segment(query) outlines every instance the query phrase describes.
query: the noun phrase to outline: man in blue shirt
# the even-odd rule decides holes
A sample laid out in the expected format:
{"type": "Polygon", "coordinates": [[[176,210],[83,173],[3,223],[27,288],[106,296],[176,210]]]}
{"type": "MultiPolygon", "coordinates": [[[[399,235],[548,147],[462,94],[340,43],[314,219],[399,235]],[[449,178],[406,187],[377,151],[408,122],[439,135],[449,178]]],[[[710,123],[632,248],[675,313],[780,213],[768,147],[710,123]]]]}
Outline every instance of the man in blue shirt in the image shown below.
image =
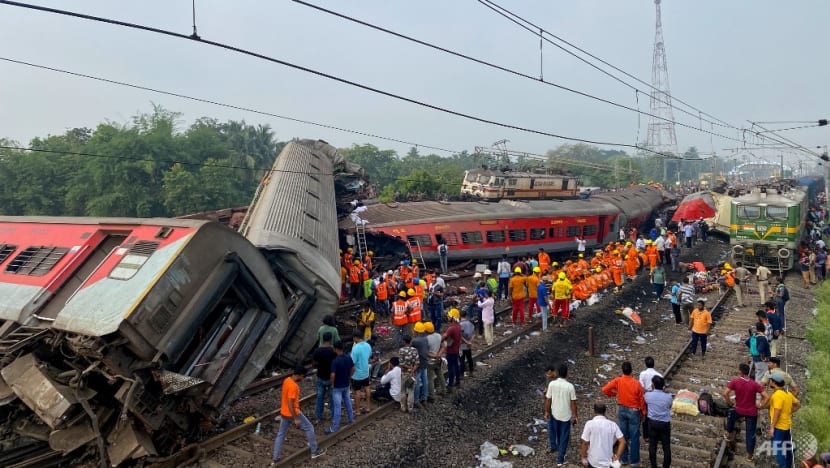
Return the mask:
{"type": "Polygon", "coordinates": [[[371,392],[369,365],[369,360],[372,353],[371,345],[365,341],[362,333],[354,333],[353,338],[354,343],[351,352],[351,358],[354,363],[355,371],[352,377],[352,385],[355,392],[355,399],[356,409],[359,414],[367,414],[369,411],[371,392]],[[361,408],[361,400],[365,397],[365,408],[361,408]]]}
{"type": "Polygon", "coordinates": [[[649,458],[652,468],[657,466],[656,456],[658,439],[660,441],[664,455],[662,468],[669,468],[671,465],[671,437],[670,430],[672,395],[664,392],[665,381],[663,377],[656,375],[652,378],[653,390],[645,393],[644,397],[647,407],[647,413],[649,433],[649,458]]]}
{"type": "Polygon", "coordinates": [[[543,331],[547,330],[548,326],[548,317],[550,312],[549,307],[549,294],[547,286],[543,281],[539,281],[537,289],[537,304],[539,312],[536,314],[541,316],[542,326],[543,331]]]}
{"type": "Polygon", "coordinates": [[[341,405],[345,403],[349,424],[353,423],[354,419],[354,415],[349,394],[349,382],[352,375],[355,371],[354,363],[350,357],[344,353],[344,346],[341,340],[334,344],[334,350],[337,355],[331,365],[331,371],[330,382],[332,395],[334,402],[334,406],[332,412],[332,426],[324,431],[327,434],[334,433],[339,429],[341,417],[341,405]]]}

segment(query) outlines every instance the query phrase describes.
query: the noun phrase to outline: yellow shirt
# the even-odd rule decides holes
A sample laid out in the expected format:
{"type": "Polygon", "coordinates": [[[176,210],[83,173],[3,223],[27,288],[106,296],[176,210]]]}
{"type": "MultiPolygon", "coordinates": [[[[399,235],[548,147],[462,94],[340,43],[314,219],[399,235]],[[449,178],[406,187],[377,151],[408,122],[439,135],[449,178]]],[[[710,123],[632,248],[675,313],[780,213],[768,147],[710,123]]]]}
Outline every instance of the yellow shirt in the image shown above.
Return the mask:
{"type": "Polygon", "coordinates": [[[770,420],[772,421],[774,410],[776,409],[780,410],[778,422],[774,427],[775,429],[784,430],[790,430],[792,426],[792,419],[791,417],[793,404],[798,401],[792,394],[783,390],[779,389],[774,392],[770,398],[769,407],[770,405],[770,420]]]}
{"type": "Polygon", "coordinates": [[[708,310],[704,309],[702,311],[698,309],[694,309],[690,316],[690,320],[692,324],[691,330],[695,333],[702,334],[708,334],[709,328],[712,323],[711,315],[708,310]]]}
{"type": "Polygon", "coordinates": [[[571,282],[566,279],[564,280],[558,280],[553,283],[553,287],[554,299],[567,299],[571,297],[572,290],[573,288],[571,282]]]}
{"type": "Polygon", "coordinates": [[[509,287],[511,291],[511,299],[517,300],[520,299],[525,299],[527,296],[525,290],[525,283],[526,285],[525,277],[519,274],[514,274],[509,281],[509,287]]]}
{"type": "Polygon", "coordinates": [[[538,293],[537,290],[539,281],[539,277],[534,274],[526,277],[526,282],[528,294],[529,297],[534,299],[537,298],[538,293]]]}

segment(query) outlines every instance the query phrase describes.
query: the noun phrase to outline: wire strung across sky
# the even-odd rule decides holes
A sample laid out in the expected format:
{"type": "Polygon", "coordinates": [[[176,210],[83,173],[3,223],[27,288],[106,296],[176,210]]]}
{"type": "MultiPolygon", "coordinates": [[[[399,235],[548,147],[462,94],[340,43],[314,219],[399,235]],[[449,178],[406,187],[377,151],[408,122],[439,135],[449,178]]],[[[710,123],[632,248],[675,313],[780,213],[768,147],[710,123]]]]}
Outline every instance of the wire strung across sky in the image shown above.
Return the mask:
{"type": "Polygon", "coordinates": [[[683,159],[676,155],[659,152],[636,144],[613,142],[574,137],[551,132],[498,121],[444,107],[384,90],[378,88],[304,66],[221,42],[208,40],[154,27],[75,12],[7,0],[0,0],[0,4],[4,4],[33,10],[134,29],[186,40],[223,49],[278,64],[367,91],[440,112],[474,121],[517,131],[571,141],[604,146],[613,146],[630,148],[672,159],[683,159]]]}
{"type": "MultiPolygon", "coordinates": [[[[711,124],[734,129],[739,128],[697,108],[672,95],[667,95],[664,91],[657,88],[651,84],[620,68],[532,22],[503,7],[491,0],[478,0],[481,4],[525,29],[537,37],[540,33],[544,35],[548,35],[632,79],[648,87],[654,91],[682,104],[694,110],[696,114],[677,107],[670,102],[666,102],[656,98],[661,103],[669,105],[674,109],[692,116],[711,124]],[[702,119],[702,114],[715,120],[702,119]]],[[[651,94],[636,87],[581,57],[571,51],[552,41],[548,40],[547,42],[580,60],[626,86],[645,94],[651,94]]]]}
{"type": "MultiPolygon", "coordinates": [[[[519,77],[550,86],[600,102],[633,112],[697,131],[733,141],[739,142],[739,139],[710,131],[688,124],[670,119],[647,112],[582,91],[529,75],[525,73],[482,59],[478,58],[432,43],[409,36],[369,22],[334,11],[302,0],[292,0],[296,3],[339,18],[412,42],[444,53],[519,77]]],[[[642,91],[632,88],[636,91],[642,91]]]]}

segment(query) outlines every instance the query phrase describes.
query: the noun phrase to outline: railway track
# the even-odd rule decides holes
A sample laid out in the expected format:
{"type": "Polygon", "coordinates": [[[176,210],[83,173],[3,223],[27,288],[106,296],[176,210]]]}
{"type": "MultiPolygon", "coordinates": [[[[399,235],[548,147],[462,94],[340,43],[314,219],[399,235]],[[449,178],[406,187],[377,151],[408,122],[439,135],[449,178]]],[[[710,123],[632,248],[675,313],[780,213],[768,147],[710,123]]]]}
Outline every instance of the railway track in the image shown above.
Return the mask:
{"type": "MultiPolygon", "coordinates": [[[[678,334],[677,340],[659,340],[659,354],[655,352],[655,356],[674,357],[662,372],[666,379],[667,392],[674,393],[684,389],[699,393],[704,388],[716,398],[725,388],[728,382],[737,376],[738,363],[748,361],[748,351],[743,342],[749,329],[757,321],[754,313],[757,308],[754,304],[739,309],[732,290],[719,297],[710,309],[714,323],[709,338],[709,347],[705,360],[700,355],[694,356],[688,351],[691,341],[686,333],[678,334]],[[737,344],[724,337],[737,334],[741,337],[737,344]]],[[[742,437],[738,437],[737,448],[732,452],[723,438],[725,417],[697,415],[673,414],[671,423],[672,457],[672,466],[680,468],[698,468],[702,466],[719,467],[753,467],[758,465],[744,460],[745,453],[742,437]]],[[[641,441],[641,463],[648,464],[648,446],[641,441]]],[[[662,458],[662,449],[658,448],[658,463],[662,458]]]]}
{"type": "MultiPolygon", "coordinates": [[[[197,444],[192,444],[184,448],[179,452],[163,459],[154,459],[149,466],[153,468],[169,468],[185,466],[220,452],[224,452],[223,458],[235,457],[244,466],[266,466],[272,461],[257,454],[273,444],[273,439],[256,432],[257,427],[269,426],[276,430],[276,419],[279,414],[278,403],[276,399],[272,407],[277,409],[263,414],[248,422],[216,435],[197,444]]],[[[373,422],[381,419],[397,411],[399,404],[395,402],[379,404],[373,401],[373,410],[365,415],[355,415],[355,423],[348,425],[342,425],[338,432],[328,435],[317,434],[318,445],[324,449],[335,445],[373,422]]],[[[280,466],[290,466],[309,457],[310,452],[302,435],[297,433],[285,440],[280,466]]],[[[514,343],[517,338],[525,335],[540,327],[540,324],[531,324],[508,335],[499,337],[492,346],[477,351],[473,358],[477,361],[514,343]]],[[[313,415],[316,398],[316,393],[310,392],[299,401],[305,415],[313,415]]],[[[500,317],[510,312],[510,307],[496,311],[500,317]]],[[[279,386],[276,382],[271,388],[279,386]]]]}

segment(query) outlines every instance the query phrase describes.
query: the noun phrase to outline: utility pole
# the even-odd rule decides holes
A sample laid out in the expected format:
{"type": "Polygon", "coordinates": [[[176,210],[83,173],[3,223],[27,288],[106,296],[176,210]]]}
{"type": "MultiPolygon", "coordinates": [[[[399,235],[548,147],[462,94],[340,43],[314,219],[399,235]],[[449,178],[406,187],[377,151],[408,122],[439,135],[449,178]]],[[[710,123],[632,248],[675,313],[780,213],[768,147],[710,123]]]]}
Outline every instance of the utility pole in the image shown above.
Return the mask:
{"type": "MultiPolygon", "coordinates": [[[[650,112],[652,116],[648,125],[647,138],[647,146],[656,152],[678,154],[676,136],[668,74],[666,53],[663,38],[661,16],[661,0],[655,0],[656,14],[656,20],[652,72],[652,89],[650,95],[650,112]]],[[[666,179],[665,168],[664,164],[664,180],[666,179]]]]}
{"type": "Polygon", "coordinates": [[[784,169],[783,154],[779,155],[780,159],[780,178],[783,179],[784,177],[784,169]]]}

